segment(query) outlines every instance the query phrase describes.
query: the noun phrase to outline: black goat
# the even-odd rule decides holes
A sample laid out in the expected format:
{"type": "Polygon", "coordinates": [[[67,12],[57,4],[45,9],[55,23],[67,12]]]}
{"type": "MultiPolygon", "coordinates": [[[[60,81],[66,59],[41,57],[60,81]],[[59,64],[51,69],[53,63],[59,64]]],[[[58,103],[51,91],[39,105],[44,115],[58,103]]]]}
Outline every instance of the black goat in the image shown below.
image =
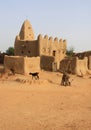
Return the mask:
{"type": "Polygon", "coordinates": [[[39,72],[37,72],[31,73],[30,71],[29,75],[32,75],[32,79],[35,78],[35,79],[39,79],[39,74],[38,76],[39,72]]]}

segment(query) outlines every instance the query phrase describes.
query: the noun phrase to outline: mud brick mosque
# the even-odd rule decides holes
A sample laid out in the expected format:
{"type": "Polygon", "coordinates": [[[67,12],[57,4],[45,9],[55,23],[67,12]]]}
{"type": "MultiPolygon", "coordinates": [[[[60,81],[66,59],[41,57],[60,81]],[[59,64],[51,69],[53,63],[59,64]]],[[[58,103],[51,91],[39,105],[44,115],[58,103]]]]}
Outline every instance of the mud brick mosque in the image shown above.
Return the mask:
{"type": "Polygon", "coordinates": [[[36,41],[34,38],[34,33],[31,25],[27,19],[23,24],[21,28],[20,32],[18,36],[16,36],[15,43],[15,55],[22,56],[35,57],[44,55],[47,56],[51,56],[55,57],[55,60],[58,61],[59,61],[64,58],[66,50],[66,40],[62,40],[61,38],[59,41],[57,37],[53,39],[52,37],[48,37],[46,34],[43,38],[42,35],[39,35],[36,41]]]}
{"type": "Polygon", "coordinates": [[[61,60],[65,57],[66,51],[66,40],[65,40],[60,39],[59,41],[57,37],[53,39],[52,37],[48,37],[46,34],[44,37],[41,35],[38,36],[36,40],[35,41],[33,29],[29,21],[27,19],[23,24],[20,31],[19,35],[17,35],[15,39],[14,48],[15,52],[13,53],[16,55],[9,57],[11,56],[5,56],[5,68],[13,68],[17,71],[15,72],[24,73],[28,73],[30,71],[37,71],[41,69],[52,71],[55,71],[59,69],[59,65],[61,60]]]}
{"type": "Polygon", "coordinates": [[[33,29],[29,21],[27,20],[25,20],[21,28],[19,35],[16,36],[14,46],[14,56],[8,56],[6,55],[4,59],[4,64],[5,70],[13,68],[14,69],[16,73],[25,74],[29,74],[29,72],[34,72],[42,70],[53,71],[65,71],[70,72],[74,74],[84,74],[90,71],[91,69],[91,54],[89,53],[87,53],[83,56],[83,54],[85,53],[79,54],[77,56],[70,59],[71,58],[65,58],[66,54],[67,44],[66,40],[58,39],[57,37],[53,38],[54,37],[48,37],[47,35],[43,36],[41,34],[39,35],[38,36],[36,40],[35,38],[33,30],[33,29]],[[79,58],[79,55],[81,55],[84,57],[83,58],[79,58]],[[89,55],[86,55],[87,54],[89,55]]]}

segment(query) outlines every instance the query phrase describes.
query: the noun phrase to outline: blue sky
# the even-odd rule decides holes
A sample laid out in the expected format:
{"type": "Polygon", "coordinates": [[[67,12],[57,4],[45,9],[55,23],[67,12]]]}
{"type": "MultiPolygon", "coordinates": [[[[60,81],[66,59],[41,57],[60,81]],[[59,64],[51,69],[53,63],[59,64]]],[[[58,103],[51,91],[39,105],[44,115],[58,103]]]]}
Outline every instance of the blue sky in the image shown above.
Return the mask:
{"type": "Polygon", "coordinates": [[[67,41],[67,48],[73,47],[75,51],[75,52],[79,52],[91,50],[91,0],[4,0],[0,1],[0,50],[1,52],[6,51],[8,47],[13,46],[14,46],[14,43],[16,35],[18,35],[22,25],[25,20],[28,19],[30,22],[33,28],[35,35],[35,39],[37,39],[37,36],[40,34],[44,35],[43,36],[47,34],[50,38],[51,35],[53,38],[58,37],[58,39],[66,39],[67,41]]]}

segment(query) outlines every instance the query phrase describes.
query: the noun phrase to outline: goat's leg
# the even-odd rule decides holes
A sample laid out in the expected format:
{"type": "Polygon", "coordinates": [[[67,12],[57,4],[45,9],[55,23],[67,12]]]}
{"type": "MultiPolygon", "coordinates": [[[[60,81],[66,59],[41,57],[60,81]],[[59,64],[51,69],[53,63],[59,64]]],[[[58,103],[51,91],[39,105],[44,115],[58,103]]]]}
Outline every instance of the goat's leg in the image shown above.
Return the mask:
{"type": "Polygon", "coordinates": [[[37,79],[39,79],[39,76],[37,74],[37,79]]]}

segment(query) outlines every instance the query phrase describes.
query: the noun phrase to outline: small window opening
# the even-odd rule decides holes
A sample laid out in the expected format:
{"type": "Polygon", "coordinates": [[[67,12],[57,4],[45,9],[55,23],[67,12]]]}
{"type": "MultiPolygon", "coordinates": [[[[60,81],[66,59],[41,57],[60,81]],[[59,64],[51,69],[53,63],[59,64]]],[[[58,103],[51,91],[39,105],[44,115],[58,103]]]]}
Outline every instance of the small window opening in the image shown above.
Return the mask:
{"type": "Polygon", "coordinates": [[[56,56],[56,51],[54,49],[53,54],[53,56],[56,56]]]}

